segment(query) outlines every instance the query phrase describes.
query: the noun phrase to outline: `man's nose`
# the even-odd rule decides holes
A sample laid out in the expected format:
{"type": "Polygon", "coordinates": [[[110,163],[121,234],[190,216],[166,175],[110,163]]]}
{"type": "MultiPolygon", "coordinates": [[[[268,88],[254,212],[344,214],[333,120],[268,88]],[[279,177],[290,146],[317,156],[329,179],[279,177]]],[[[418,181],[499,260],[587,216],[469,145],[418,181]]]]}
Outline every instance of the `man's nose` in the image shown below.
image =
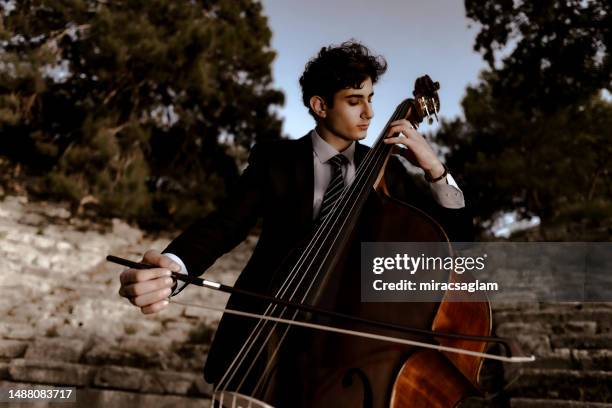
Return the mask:
{"type": "Polygon", "coordinates": [[[368,120],[372,118],[374,116],[374,112],[370,103],[366,103],[365,106],[365,107],[362,113],[362,118],[368,119],[368,120]]]}

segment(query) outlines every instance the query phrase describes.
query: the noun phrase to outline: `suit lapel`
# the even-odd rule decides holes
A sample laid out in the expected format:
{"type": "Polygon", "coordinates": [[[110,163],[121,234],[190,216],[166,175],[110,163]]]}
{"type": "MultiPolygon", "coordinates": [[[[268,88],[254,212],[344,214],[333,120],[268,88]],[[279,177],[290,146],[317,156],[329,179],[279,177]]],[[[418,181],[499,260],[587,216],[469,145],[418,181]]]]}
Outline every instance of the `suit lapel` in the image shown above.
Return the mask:
{"type": "Polygon", "coordinates": [[[356,142],[355,150],[355,154],[354,158],[355,164],[356,169],[358,169],[363,159],[369,150],[370,148],[367,146],[363,145],[358,142],[356,142]]]}
{"type": "MultiPolygon", "coordinates": [[[[312,217],[314,193],[314,179],[313,148],[310,133],[297,140],[298,146],[295,164],[295,172],[296,176],[295,183],[295,192],[298,198],[297,202],[299,207],[298,212],[300,221],[306,226],[310,226],[312,221],[312,217]]],[[[370,148],[357,142],[356,143],[354,160],[357,169],[370,148]]]]}
{"type": "Polygon", "coordinates": [[[310,134],[307,134],[298,140],[299,145],[298,148],[297,160],[295,160],[296,172],[296,194],[298,195],[299,215],[299,219],[306,225],[310,225],[312,219],[314,188],[314,177],[313,154],[313,149],[310,134]]]}

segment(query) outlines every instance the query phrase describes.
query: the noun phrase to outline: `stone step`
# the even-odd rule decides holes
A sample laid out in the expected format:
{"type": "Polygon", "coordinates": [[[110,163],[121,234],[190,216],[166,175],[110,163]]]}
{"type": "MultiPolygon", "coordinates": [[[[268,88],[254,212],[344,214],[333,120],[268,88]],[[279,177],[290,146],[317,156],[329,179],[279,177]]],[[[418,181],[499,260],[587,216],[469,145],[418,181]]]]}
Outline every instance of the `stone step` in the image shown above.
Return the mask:
{"type": "Polygon", "coordinates": [[[548,323],[538,322],[504,322],[496,325],[496,333],[500,336],[508,337],[519,333],[522,334],[570,334],[593,335],[598,334],[597,326],[597,322],[593,321],[584,321],[573,320],[564,322],[552,322],[548,323]]]}
{"type": "Polygon", "coordinates": [[[554,348],[590,349],[603,349],[605,348],[612,349],[612,333],[604,333],[606,334],[587,335],[575,334],[569,335],[551,336],[551,346],[554,348]]]}
{"type": "Polygon", "coordinates": [[[551,369],[588,370],[612,371],[612,350],[605,349],[579,350],[563,348],[564,349],[558,349],[536,356],[536,361],[529,363],[528,368],[551,369]]]}
{"type": "Polygon", "coordinates": [[[612,403],[579,401],[575,400],[551,399],[525,398],[513,398],[508,401],[502,398],[490,401],[480,398],[471,398],[462,402],[458,407],[459,408],[517,408],[612,408],[612,403]]]}
{"type": "Polygon", "coordinates": [[[558,369],[521,368],[519,377],[509,387],[507,391],[512,398],[554,399],[596,402],[605,402],[612,401],[612,372],[599,370],[587,371],[558,369]]]}
{"type": "Polygon", "coordinates": [[[605,333],[612,332],[612,309],[605,307],[597,307],[597,308],[557,310],[556,309],[544,310],[524,310],[500,311],[495,313],[493,319],[495,325],[498,326],[502,324],[510,322],[515,323],[536,323],[560,325],[567,322],[577,321],[582,322],[596,322],[598,332],[605,333]]]}
{"type": "Polygon", "coordinates": [[[515,398],[511,400],[510,405],[511,408],[612,408],[612,403],[608,403],[590,402],[570,400],[548,399],[515,398]]]}
{"type": "MultiPolygon", "coordinates": [[[[116,390],[111,390],[92,388],[76,388],[76,395],[77,400],[76,405],[68,404],[69,406],[84,407],[168,407],[195,408],[206,408],[211,406],[211,402],[209,398],[200,395],[188,396],[170,395],[151,393],[138,393],[116,390]]],[[[0,387],[4,388],[43,389],[50,387],[46,385],[25,383],[21,382],[0,381],[0,387]]],[[[10,407],[57,407],[59,403],[43,402],[34,403],[10,404],[10,407]]],[[[59,406],[64,406],[64,404],[59,404],[59,406]]]]}
{"type": "Polygon", "coordinates": [[[598,309],[605,308],[612,309],[612,302],[563,302],[561,303],[540,303],[538,307],[542,310],[575,310],[598,309]]]}
{"type": "Polygon", "coordinates": [[[146,393],[157,393],[183,395],[197,395],[201,397],[209,397],[212,393],[211,385],[206,383],[203,378],[200,369],[196,372],[177,371],[165,369],[143,369],[114,365],[106,365],[98,366],[82,364],[57,362],[42,360],[12,359],[3,370],[2,378],[9,381],[33,384],[40,384],[74,386],[84,388],[88,387],[146,393]]]}

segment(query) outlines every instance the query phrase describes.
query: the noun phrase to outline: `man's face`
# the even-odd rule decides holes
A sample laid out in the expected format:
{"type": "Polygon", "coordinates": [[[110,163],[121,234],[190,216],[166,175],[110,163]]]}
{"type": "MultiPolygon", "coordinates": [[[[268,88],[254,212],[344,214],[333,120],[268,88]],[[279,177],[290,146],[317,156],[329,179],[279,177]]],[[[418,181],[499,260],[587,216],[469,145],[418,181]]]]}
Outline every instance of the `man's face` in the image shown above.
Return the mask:
{"type": "Polygon", "coordinates": [[[361,85],[360,89],[350,88],[341,90],[334,95],[333,103],[333,107],[327,109],[325,117],[320,121],[320,125],[324,126],[329,132],[342,139],[351,141],[364,139],[367,135],[367,130],[371,119],[374,115],[372,108],[373,86],[371,79],[367,78],[361,85]]]}

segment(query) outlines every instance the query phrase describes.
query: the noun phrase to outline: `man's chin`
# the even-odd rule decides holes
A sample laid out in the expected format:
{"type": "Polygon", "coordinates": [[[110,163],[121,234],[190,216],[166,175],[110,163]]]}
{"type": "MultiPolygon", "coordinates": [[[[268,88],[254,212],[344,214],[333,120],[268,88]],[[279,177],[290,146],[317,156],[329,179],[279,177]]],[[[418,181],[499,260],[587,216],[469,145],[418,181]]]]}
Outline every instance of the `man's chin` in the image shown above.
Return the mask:
{"type": "Polygon", "coordinates": [[[367,136],[367,130],[363,130],[365,131],[361,131],[352,133],[346,133],[343,135],[338,135],[343,139],[349,141],[359,141],[365,139],[367,136]]]}

